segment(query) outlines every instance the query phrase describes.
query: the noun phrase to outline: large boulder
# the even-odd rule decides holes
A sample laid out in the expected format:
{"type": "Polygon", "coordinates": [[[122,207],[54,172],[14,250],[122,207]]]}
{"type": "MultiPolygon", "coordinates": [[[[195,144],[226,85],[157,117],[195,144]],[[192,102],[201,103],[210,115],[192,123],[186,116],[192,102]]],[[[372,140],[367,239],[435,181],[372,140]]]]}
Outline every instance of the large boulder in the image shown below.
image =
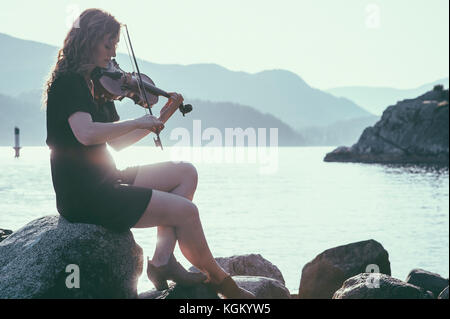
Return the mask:
{"type": "Polygon", "coordinates": [[[350,147],[341,146],[326,155],[323,161],[332,162],[355,162],[378,163],[417,163],[449,165],[449,91],[436,86],[435,89],[415,99],[402,100],[395,105],[390,106],[384,111],[381,119],[374,126],[368,127],[364,130],[357,143],[350,147]]]}
{"type": "Polygon", "coordinates": [[[337,247],[326,250],[317,256],[303,267],[300,284],[298,297],[301,299],[330,299],[336,290],[340,288],[345,280],[360,273],[367,272],[378,272],[389,275],[391,274],[389,258],[388,253],[381,244],[374,240],[367,240],[337,247]]]}
{"type": "MultiPolygon", "coordinates": [[[[284,285],[285,283],[284,279],[280,270],[268,260],[264,258],[259,254],[249,254],[245,255],[236,255],[229,257],[219,257],[215,258],[216,262],[227,272],[232,276],[258,276],[270,278],[277,280],[284,285]]],[[[198,272],[199,270],[193,266],[188,270],[198,272]]]]}
{"type": "Polygon", "coordinates": [[[233,276],[233,278],[239,286],[255,294],[256,298],[261,299],[290,299],[291,297],[289,290],[279,281],[274,279],[260,276],[233,276]]]}
{"type": "Polygon", "coordinates": [[[361,273],[345,281],[342,287],[333,294],[333,299],[433,299],[433,294],[425,289],[406,283],[398,279],[383,274],[365,273],[361,273]]]}
{"type": "Polygon", "coordinates": [[[76,223],[71,223],[59,215],[53,215],[36,219],[15,232],[6,239],[0,243],[0,298],[137,298],[137,280],[142,272],[143,262],[142,250],[135,242],[132,233],[128,231],[117,233],[96,225],[76,223]]]}
{"type": "MultiPolygon", "coordinates": [[[[289,299],[291,298],[289,290],[280,282],[277,280],[270,278],[258,276],[233,276],[233,278],[239,286],[255,294],[256,298],[261,299],[289,299]]],[[[218,299],[219,295],[213,291],[205,284],[199,284],[192,287],[185,287],[171,283],[170,288],[163,291],[152,290],[139,294],[139,299],[218,299]]]]}
{"type": "Polygon", "coordinates": [[[138,298],[141,299],[220,299],[218,295],[210,289],[204,284],[200,284],[190,287],[182,286],[175,283],[171,283],[168,289],[161,291],[154,289],[139,294],[138,298]]]}
{"type": "Polygon", "coordinates": [[[413,269],[408,275],[405,281],[410,284],[420,287],[432,292],[436,298],[437,298],[442,291],[449,285],[449,280],[441,277],[439,274],[434,273],[421,269],[413,269]]]}

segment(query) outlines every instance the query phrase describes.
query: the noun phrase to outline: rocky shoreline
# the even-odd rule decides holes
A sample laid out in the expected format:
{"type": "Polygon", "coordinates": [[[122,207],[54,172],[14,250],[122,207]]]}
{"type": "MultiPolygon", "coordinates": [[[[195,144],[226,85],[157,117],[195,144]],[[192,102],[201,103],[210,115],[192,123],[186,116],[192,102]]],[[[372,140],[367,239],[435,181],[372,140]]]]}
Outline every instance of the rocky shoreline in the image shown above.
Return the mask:
{"type": "MultiPolygon", "coordinates": [[[[168,289],[163,291],[151,290],[137,295],[137,281],[142,273],[144,260],[141,247],[135,242],[131,231],[119,233],[112,232],[100,226],[76,223],[70,223],[59,215],[51,215],[34,220],[15,232],[0,230],[0,299],[23,298],[103,298],[162,299],[219,299],[218,295],[211,291],[203,284],[187,288],[172,283],[168,289]],[[79,273],[78,288],[74,270],[78,267],[79,273]]],[[[291,294],[287,288],[281,271],[274,265],[259,254],[241,255],[215,259],[221,266],[232,275],[239,286],[251,291],[260,299],[448,299],[448,290],[449,280],[422,269],[413,269],[404,281],[392,277],[388,253],[379,242],[372,239],[331,248],[319,254],[302,268],[299,294],[291,294]]],[[[192,267],[190,271],[199,271],[192,267]]]]}
{"type": "Polygon", "coordinates": [[[324,161],[329,162],[389,163],[396,164],[431,164],[449,167],[449,91],[444,89],[442,85],[436,85],[433,90],[413,99],[407,99],[399,102],[395,105],[390,106],[384,111],[381,119],[373,127],[369,127],[364,130],[357,143],[350,147],[340,146],[325,156],[324,161]]]}
{"type": "Polygon", "coordinates": [[[12,235],[12,231],[11,230],[1,229],[0,230],[0,242],[7,238],[11,233],[12,235]]]}

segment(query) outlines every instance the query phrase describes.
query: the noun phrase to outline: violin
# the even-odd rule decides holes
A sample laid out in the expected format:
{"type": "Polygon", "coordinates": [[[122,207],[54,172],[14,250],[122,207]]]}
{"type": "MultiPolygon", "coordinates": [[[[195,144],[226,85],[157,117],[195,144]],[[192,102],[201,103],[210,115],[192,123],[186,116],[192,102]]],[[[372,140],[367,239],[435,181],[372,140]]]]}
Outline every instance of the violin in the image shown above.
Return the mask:
{"type": "MultiPolygon", "coordinates": [[[[115,59],[112,59],[107,68],[98,68],[94,69],[91,75],[95,87],[94,94],[96,99],[107,100],[121,100],[126,97],[130,98],[137,104],[151,111],[150,108],[158,102],[158,97],[163,96],[167,98],[171,97],[168,93],[161,89],[156,87],[151,78],[146,75],[141,73],[137,74],[134,72],[126,72],[121,69],[115,59]]],[[[164,123],[175,113],[176,109],[172,103],[162,108],[158,119],[164,123]]],[[[182,103],[178,108],[183,115],[192,111],[192,105],[182,103]]],[[[157,132],[157,138],[154,140],[157,147],[162,145],[159,136],[157,132]]]]}

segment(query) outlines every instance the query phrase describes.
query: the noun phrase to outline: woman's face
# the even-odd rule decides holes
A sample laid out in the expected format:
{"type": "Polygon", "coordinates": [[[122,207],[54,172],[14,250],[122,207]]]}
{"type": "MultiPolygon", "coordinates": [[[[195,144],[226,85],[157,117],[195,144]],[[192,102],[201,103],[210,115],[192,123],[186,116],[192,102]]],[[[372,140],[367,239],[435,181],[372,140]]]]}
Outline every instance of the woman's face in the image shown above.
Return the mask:
{"type": "Polygon", "coordinates": [[[115,37],[111,34],[106,34],[103,38],[98,44],[95,51],[94,56],[94,62],[96,66],[103,68],[107,67],[111,58],[116,56],[116,49],[120,38],[119,36],[120,34],[115,37]]]}

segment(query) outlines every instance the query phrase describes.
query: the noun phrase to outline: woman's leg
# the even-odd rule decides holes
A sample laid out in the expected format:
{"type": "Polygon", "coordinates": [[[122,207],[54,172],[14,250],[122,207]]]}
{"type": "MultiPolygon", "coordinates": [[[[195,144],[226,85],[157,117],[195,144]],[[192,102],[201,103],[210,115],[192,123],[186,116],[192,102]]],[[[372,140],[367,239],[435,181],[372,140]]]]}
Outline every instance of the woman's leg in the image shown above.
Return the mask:
{"type": "MultiPolygon", "coordinates": [[[[195,266],[199,269],[208,273],[213,281],[220,281],[228,274],[217,264],[210,251],[205,238],[196,206],[194,204],[188,205],[193,198],[197,185],[198,176],[195,168],[192,164],[184,162],[179,163],[167,162],[156,164],[141,166],[135,180],[134,185],[159,190],[183,197],[181,204],[180,211],[171,213],[180,218],[177,222],[181,222],[181,225],[171,225],[155,224],[158,228],[158,239],[152,263],[156,266],[166,264],[174,248],[178,238],[180,249],[186,258],[195,266]],[[183,212],[186,208],[187,212],[185,216],[189,216],[189,211],[193,211],[196,217],[186,219],[190,222],[183,223],[183,212]]],[[[168,214],[171,214],[168,205],[163,201],[177,201],[176,196],[171,199],[166,196],[160,196],[159,192],[155,191],[145,213],[135,227],[150,227],[152,221],[148,218],[150,207],[152,203],[157,202],[153,210],[159,209],[163,211],[167,207],[168,214]],[[159,200],[163,202],[158,204],[159,200]]]]}
{"type": "MultiPolygon", "coordinates": [[[[172,193],[189,199],[192,201],[197,184],[198,179],[196,169],[192,164],[183,162],[180,163],[166,162],[155,164],[140,166],[137,176],[133,185],[137,186],[150,188],[172,193]]],[[[168,262],[169,258],[175,247],[176,243],[176,235],[173,227],[157,226],[157,241],[154,254],[151,262],[156,266],[164,265],[168,262]]]]}
{"type": "MultiPolygon", "coordinates": [[[[185,162],[176,163],[172,162],[164,162],[160,163],[140,166],[133,185],[137,186],[150,188],[172,193],[186,198],[192,201],[197,185],[198,177],[196,169],[192,164],[185,162]]],[[[173,227],[157,226],[157,241],[154,254],[151,262],[156,266],[163,265],[167,263],[171,254],[174,250],[176,243],[176,235],[173,227]]]]}
{"type": "Polygon", "coordinates": [[[159,226],[174,227],[180,249],[184,256],[196,267],[207,274],[213,282],[221,282],[228,274],[217,263],[212,255],[205,238],[198,212],[197,206],[187,199],[180,196],[169,193],[154,190],[150,202],[141,218],[134,227],[137,228],[143,228],[159,226]]]}

